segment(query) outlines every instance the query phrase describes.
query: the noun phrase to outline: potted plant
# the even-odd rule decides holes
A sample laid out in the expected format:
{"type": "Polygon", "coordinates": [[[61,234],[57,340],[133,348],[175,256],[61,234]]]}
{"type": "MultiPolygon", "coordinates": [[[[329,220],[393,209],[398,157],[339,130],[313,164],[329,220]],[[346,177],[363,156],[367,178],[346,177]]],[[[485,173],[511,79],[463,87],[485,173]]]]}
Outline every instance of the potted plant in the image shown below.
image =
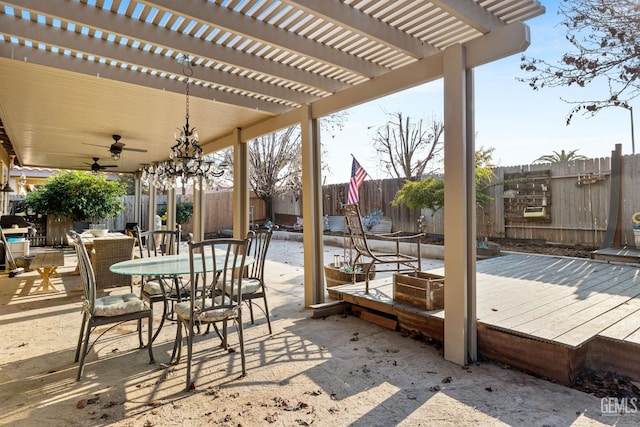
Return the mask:
{"type": "Polygon", "coordinates": [[[632,227],[634,234],[634,242],[636,247],[640,249],[640,212],[637,212],[632,215],[632,227]]]}
{"type": "Polygon", "coordinates": [[[383,216],[383,212],[380,208],[375,208],[369,213],[362,217],[362,224],[366,229],[366,230],[370,232],[376,226],[381,222],[383,216]]]}
{"type": "MultiPolygon", "coordinates": [[[[189,223],[193,214],[193,203],[189,202],[177,202],[175,210],[176,214],[176,224],[183,225],[189,223]]],[[[160,217],[162,222],[162,226],[165,227],[168,216],[166,208],[161,208],[157,213],[160,217]]]]}
{"type": "MultiPolygon", "coordinates": [[[[366,278],[365,269],[365,265],[360,263],[355,264],[349,263],[344,263],[337,265],[335,263],[325,264],[325,276],[327,287],[332,287],[352,283],[355,274],[355,282],[364,282],[366,278]]],[[[375,277],[375,265],[369,273],[369,280],[373,280],[375,277]]]]}
{"type": "Polygon", "coordinates": [[[103,220],[114,217],[125,208],[122,199],[126,191],[124,183],[107,180],[105,174],[97,174],[81,171],[64,171],[50,177],[46,183],[27,195],[25,203],[29,210],[47,216],[47,245],[61,245],[66,243],[66,233],[73,228],[73,221],[92,221],[103,220]]]}

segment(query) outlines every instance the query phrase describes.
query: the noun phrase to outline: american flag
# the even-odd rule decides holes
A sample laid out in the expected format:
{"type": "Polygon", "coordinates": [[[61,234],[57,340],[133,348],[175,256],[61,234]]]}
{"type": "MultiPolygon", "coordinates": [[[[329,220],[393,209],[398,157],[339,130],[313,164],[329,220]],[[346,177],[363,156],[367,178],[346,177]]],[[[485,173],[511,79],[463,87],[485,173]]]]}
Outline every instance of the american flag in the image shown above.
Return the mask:
{"type": "Polygon", "coordinates": [[[359,199],[358,189],[362,184],[368,174],[365,171],[354,157],[352,163],[351,176],[349,185],[348,204],[358,203],[359,199]]]}

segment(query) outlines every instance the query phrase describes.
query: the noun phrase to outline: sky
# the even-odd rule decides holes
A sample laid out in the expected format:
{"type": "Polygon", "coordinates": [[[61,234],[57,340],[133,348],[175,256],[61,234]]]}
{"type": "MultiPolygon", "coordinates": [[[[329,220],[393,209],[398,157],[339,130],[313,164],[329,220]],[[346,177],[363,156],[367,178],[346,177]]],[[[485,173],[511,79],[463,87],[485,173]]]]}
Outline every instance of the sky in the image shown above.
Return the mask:
{"type": "MultiPolygon", "coordinates": [[[[616,144],[622,144],[622,154],[631,154],[631,123],[629,110],[622,108],[608,108],[593,116],[575,115],[570,125],[566,126],[566,118],[573,105],[562,100],[579,101],[603,98],[608,92],[605,86],[561,88],[547,88],[536,92],[525,83],[517,81],[517,77],[533,76],[520,70],[520,53],[475,69],[475,108],[476,148],[495,148],[493,162],[499,166],[513,166],[529,164],[541,156],[562,150],[574,150],[590,158],[609,157],[616,144]]],[[[323,178],[326,184],[349,182],[353,154],[372,179],[383,179],[389,177],[380,165],[379,157],[372,145],[375,130],[387,122],[390,114],[400,112],[414,120],[422,119],[425,124],[434,118],[443,120],[442,79],[349,109],[345,127],[332,138],[322,135],[327,153],[324,158],[330,169],[323,178]]],[[[559,24],[563,17],[557,14],[558,0],[542,1],[546,9],[545,15],[524,22],[530,27],[531,45],[523,54],[555,63],[566,52],[573,51],[571,45],[565,40],[566,30],[559,24]]]]}

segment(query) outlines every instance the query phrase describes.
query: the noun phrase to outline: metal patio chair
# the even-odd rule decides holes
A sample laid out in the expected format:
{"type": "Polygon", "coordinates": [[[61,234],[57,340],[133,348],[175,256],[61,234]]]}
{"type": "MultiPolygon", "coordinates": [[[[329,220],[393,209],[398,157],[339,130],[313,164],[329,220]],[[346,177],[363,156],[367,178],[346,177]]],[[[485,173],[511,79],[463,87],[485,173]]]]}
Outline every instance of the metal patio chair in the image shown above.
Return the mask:
{"type": "MultiPolygon", "coordinates": [[[[366,265],[364,269],[365,279],[365,292],[369,293],[369,285],[370,273],[374,267],[376,272],[385,271],[411,271],[413,272],[421,270],[421,250],[420,239],[425,235],[421,233],[409,235],[405,235],[401,233],[387,233],[375,234],[367,233],[363,225],[360,210],[358,204],[348,204],[343,206],[347,229],[352,246],[356,253],[353,263],[361,262],[366,265]],[[369,236],[389,242],[393,242],[395,250],[391,252],[385,252],[373,251],[370,246],[368,239],[369,236]],[[400,242],[416,243],[416,255],[404,254],[400,252],[400,242]],[[395,268],[382,269],[378,268],[385,265],[395,265],[395,268]]],[[[354,268],[353,277],[355,283],[356,272],[354,268]]]]}
{"type": "MultiPolygon", "coordinates": [[[[185,287],[188,282],[177,276],[152,276],[150,277],[141,277],[141,287],[140,296],[144,301],[148,302],[153,311],[153,303],[163,302],[163,313],[159,324],[151,340],[155,341],[162,328],[167,317],[171,315],[172,311],[169,307],[169,303],[174,303],[184,298],[188,297],[188,291],[185,287]]],[[[141,258],[158,257],[169,255],[179,255],[179,251],[181,236],[181,227],[178,225],[175,230],[160,230],[140,231],[139,227],[135,226],[133,230],[133,234],[137,241],[138,256],[141,258]]],[[[140,333],[142,337],[142,328],[139,328],[140,333]]]]}
{"type": "Polygon", "coordinates": [[[219,238],[189,243],[190,272],[190,300],[175,304],[175,311],[179,320],[171,363],[177,364],[181,357],[183,326],[187,334],[187,364],[186,391],[192,390],[191,372],[193,357],[193,343],[197,327],[203,324],[213,324],[225,350],[232,355],[238,353],[228,351],[228,321],[234,322],[238,332],[242,372],[242,376],[246,376],[242,314],[242,289],[243,275],[237,273],[244,270],[249,243],[248,239],[219,238]],[[216,326],[222,322],[222,333],[216,326]],[[240,298],[231,298],[227,295],[236,295],[240,298]],[[204,256],[208,254],[217,254],[214,256],[204,256]]]}
{"type": "MultiPolygon", "coordinates": [[[[69,233],[73,241],[78,259],[79,268],[84,290],[84,296],[82,300],[82,322],[75,355],[75,362],[79,362],[77,381],[82,379],[86,357],[89,350],[102,335],[119,324],[127,321],[147,319],[149,324],[148,339],[148,351],[151,364],[155,362],[152,350],[152,311],[150,306],[133,293],[106,296],[98,298],[95,276],[85,245],[80,234],[73,232],[69,233]],[[99,335],[90,346],[90,335],[98,327],[105,325],[113,325],[99,335]]],[[[139,338],[141,349],[144,345],[139,338]]]]}

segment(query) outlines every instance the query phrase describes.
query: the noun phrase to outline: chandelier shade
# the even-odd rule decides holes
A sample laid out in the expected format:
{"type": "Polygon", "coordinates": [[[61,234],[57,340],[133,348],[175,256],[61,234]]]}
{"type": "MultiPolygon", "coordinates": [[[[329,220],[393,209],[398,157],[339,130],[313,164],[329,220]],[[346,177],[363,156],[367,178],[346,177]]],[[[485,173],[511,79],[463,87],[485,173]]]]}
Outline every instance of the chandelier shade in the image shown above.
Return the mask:
{"type": "Polygon", "coordinates": [[[185,124],[174,131],[174,137],[176,144],[171,147],[168,160],[157,161],[143,166],[142,171],[142,181],[167,189],[182,186],[184,194],[185,187],[192,184],[198,189],[201,181],[205,184],[210,186],[214,184],[214,179],[222,176],[224,171],[220,170],[210,157],[203,155],[203,150],[199,144],[199,135],[195,128],[190,126],[189,120],[190,116],[189,91],[193,71],[191,67],[191,61],[188,55],[183,54],[178,57],[178,61],[183,67],[183,73],[186,85],[186,105],[185,124]]]}

